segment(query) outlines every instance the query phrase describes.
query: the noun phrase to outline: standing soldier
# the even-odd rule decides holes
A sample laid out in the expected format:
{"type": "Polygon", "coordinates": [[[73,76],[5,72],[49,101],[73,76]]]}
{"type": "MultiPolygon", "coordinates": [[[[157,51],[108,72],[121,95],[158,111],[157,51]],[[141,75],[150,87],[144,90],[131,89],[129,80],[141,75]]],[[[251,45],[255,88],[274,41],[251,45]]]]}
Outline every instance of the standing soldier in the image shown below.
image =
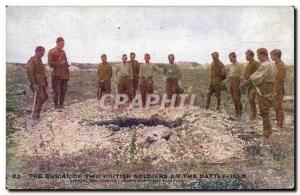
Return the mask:
{"type": "Polygon", "coordinates": [[[274,83],[276,76],[276,68],[274,64],[270,61],[268,57],[268,53],[267,49],[263,48],[261,48],[257,50],[257,54],[258,58],[261,63],[259,67],[256,72],[255,72],[251,75],[249,80],[245,82],[245,85],[250,85],[248,84],[252,83],[256,89],[257,93],[257,98],[260,111],[260,115],[262,116],[263,120],[263,135],[268,139],[272,132],[271,125],[271,123],[269,115],[269,110],[273,105],[273,91],[274,83]]]}
{"type": "Polygon", "coordinates": [[[67,90],[67,86],[69,78],[69,68],[68,70],[69,65],[67,59],[65,51],[63,50],[64,46],[64,40],[62,37],[58,37],[56,41],[56,47],[50,50],[48,54],[48,64],[53,70],[51,74],[52,84],[53,94],[53,98],[55,109],[62,108],[63,108],[64,104],[65,95],[67,90]]]}
{"type": "Polygon", "coordinates": [[[242,106],[241,102],[240,85],[243,81],[243,77],[244,69],[243,65],[237,62],[235,52],[231,52],[229,55],[230,62],[233,63],[229,65],[229,76],[230,90],[231,96],[233,100],[235,108],[236,116],[238,118],[240,118],[242,115],[242,106]]]}
{"type": "Polygon", "coordinates": [[[107,94],[109,94],[111,91],[111,83],[112,73],[112,69],[111,65],[107,62],[107,58],[106,54],[102,54],[101,57],[101,61],[103,62],[99,64],[97,72],[98,87],[97,98],[100,99],[101,99],[102,95],[107,94]]]}
{"type": "Polygon", "coordinates": [[[146,103],[147,96],[148,94],[152,94],[153,92],[154,86],[153,88],[154,83],[153,81],[154,73],[159,70],[158,69],[154,64],[150,63],[150,54],[146,53],[144,57],[145,61],[145,64],[141,65],[140,70],[139,76],[140,80],[139,83],[141,94],[143,106],[145,107],[146,103]]]}
{"type": "Polygon", "coordinates": [[[46,88],[48,87],[48,85],[45,71],[45,67],[43,63],[41,58],[44,56],[45,48],[41,46],[37,46],[35,50],[35,56],[31,57],[27,63],[27,75],[30,83],[30,87],[35,94],[36,92],[36,101],[34,106],[33,117],[36,120],[40,118],[40,114],[42,107],[43,103],[47,100],[48,96],[46,88]]]}
{"type": "MultiPolygon", "coordinates": [[[[246,60],[249,62],[246,67],[244,76],[245,80],[249,80],[251,75],[257,70],[260,64],[259,63],[259,62],[254,59],[254,52],[251,50],[247,50],[246,53],[246,60]]],[[[250,120],[252,121],[256,119],[256,100],[255,102],[256,96],[256,90],[254,86],[252,85],[251,84],[248,88],[247,95],[250,107],[250,120]]]]}
{"type": "Polygon", "coordinates": [[[130,60],[129,62],[132,68],[133,72],[132,89],[131,99],[133,99],[135,97],[137,89],[138,89],[139,78],[140,66],[138,62],[138,61],[135,60],[136,54],[133,52],[131,52],[130,55],[130,60]]]}
{"type": "Polygon", "coordinates": [[[275,83],[274,89],[275,95],[274,100],[276,113],[277,119],[277,126],[281,128],[283,128],[284,115],[283,108],[283,103],[284,87],[284,83],[286,72],[286,66],[282,60],[281,59],[281,51],[278,49],[274,49],[276,50],[271,51],[271,59],[276,62],[275,63],[277,70],[276,78],[275,83]]]}
{"type": "Polygon", "coordinates": [[[211,64],[211,69],[210,82],[207,95],[206,105],[206,109],[209,109],[209,107],[211,99],[212,94],[214,93],[217,99],[217,110],[221,109],[220,108],[221,100],[221,88],[220,90],[221,81],[225,79],[226,78],[226,74],[224,64],[219,60],[219,56],[218,52],[215,52],[211,54],[213,61],[211,64]]]}
{"type": "Polygon", "coordinates": [[[125,94],[130,98],[131,91],[132,89],[132,85],[133,73],[132,68],[128,62],[127,61],[127,55],[125,54],[123,54],[122,59],[122,63],[116,66],[115,73],[116,78],[117,82],[117,90],[118,94],[125,94]]]}
{"type": "Polygon", "coordinates": [[[167,99],[171,99],[173,94],[177,94],[176,102],[175,105],[177,106],[179,102],[179,100],[178,95],[180,94],[180,90],[182,75],[180,70],[178,66],[174,63],[175,59],[175,58],[174,54],[170,54],[169,53],[168,58],[170,64],[164,69],[164,77],[166,84],[167,99]]]}

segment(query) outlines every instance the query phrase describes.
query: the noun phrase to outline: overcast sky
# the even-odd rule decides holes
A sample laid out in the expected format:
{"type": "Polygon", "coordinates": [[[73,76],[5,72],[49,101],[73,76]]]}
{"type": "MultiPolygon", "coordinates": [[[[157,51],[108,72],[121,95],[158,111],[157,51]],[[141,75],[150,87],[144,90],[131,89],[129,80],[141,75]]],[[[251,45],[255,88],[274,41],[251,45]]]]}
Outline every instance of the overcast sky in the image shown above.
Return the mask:
{"type": "MultiPolygon", "coordinates": [[[[282,59],[289,64],[293,64],[294,58],[294,13],[292,7],[8,7],[6,11],[7,21],[7,61],[14,62],[26,62],[34,53],[35,46],[42,45],[46,48],[46,52],[55,46],[57,36],[63,36],[65,40],[65,51],[70,62],[100,62],[100,53],[107,53],[109,61],[120,61],[121,55],[133,51],[137,52],[137,60],[143,61],[143,54],[147,52],[151,54],[152,62],[167,62],[167,56],[170,52],[175,54],[176,61],[195,61],[199,63],[206,63],[211,61],[210,52],[218,51],[223,62],[228,63],[228,53],[235,51],[238,56],[238,61],[245,62],[244,55],[245,50],[250,49],[256,50],[257,48],[264,47],[268,49],[280,48],[283,53],[282,59]]],[[[48,60],[46,54],[42,61],[48,60]]]]}

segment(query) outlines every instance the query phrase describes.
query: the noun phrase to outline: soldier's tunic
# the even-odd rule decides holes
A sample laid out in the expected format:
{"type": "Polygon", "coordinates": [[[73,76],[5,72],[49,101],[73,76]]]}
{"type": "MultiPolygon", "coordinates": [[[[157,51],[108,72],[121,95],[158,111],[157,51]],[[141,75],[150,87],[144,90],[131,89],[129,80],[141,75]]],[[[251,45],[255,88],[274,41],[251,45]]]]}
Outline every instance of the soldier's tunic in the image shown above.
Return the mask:
{"type": "Polygon", "coordinates": [[[262,116],[263,120],[263,132],[265,137],[269,137],[272,132],[270,119],[269,114],[269,110],[273,105],[273,89],[277,71],[276,70],[276,66],[270,61],[268,60],[262,63],[261,63],[257,71],[250,76],[250,79],[253,83],[256,88],[257,92],[257,98],[260,111],[260,115],[262,116]]]}
{"type": "Polygon", "coordinates": [[[208,90],[206,104],[206,108],[209,108],[210,103],[212,94],[216,94],[215,95],[217,99],[217,109],[221,108],[220,107],[221,99],[221,92],[220,87],[221,81],[222,81],[225,74],[225,69],[224,64],[220,61],[219,60],[215,62],[213,61],[211,64],[211,69],[210,82],[208,90]]]}
{"type": "Polygon", "coordinates": [[[41,59],[34,56],[29,59],[27,63],[27,73],[28,79],[30,83],[30,87],[33,91],[33,85],[37,86],[36,103],[34,108],[33,117],[38,119],[40,117],[40,113],[42,108],[42,106],[44,103],[48,98],[47,90],[46,89],[48,86],[47,79],[45,71],[45,67],[41,59]]]}
{"type": "Polygon", "coordinates": [[[237,62],[233,64],[230,64],[229,67],[229,76],[230,90],[231,96],[233,100],[237,117],[240,117],[242,114],[242,109],[240,89],[240,84],[243,78],[244,70],[244,69],[243,65],[237,62]]]}
{"type": "Polygon", "coordinates": [[[97,71],[97,76],[98,84],[98,90],[97,97],[100,98],[104,94],[109,94],[111,91],[111,83],[112,73],[112,69],[111,65],[107,62],[99,64],[97,71]]]}
{"type": "Polygon", "coordinates": [[[283,126],[284,117],[283,106],[284,85],[284,83],[286,72],[286,66],[283,61],[279,60],[279,61],[275,63],[277,71],[275,82],[275,98],[274,100],[276,113],[277,119],[277,126],[282,128],[283,126]]]}
{"type": "Polygon", "coordinates": [[[135,61],[130,60],[129,62],[132,68],[133,72],[132,88],[132,98],[135,97],[137,89],[138,89],[139,78],[140,66],[138,62],[139,61],[133,60],[135,61]]]}
{"type": "Polygon", "coordinates": [[[126,94],[130,99],[131,93],[132,81],[133,77],[133,73],[131,65],[127,62],[124,64],[122,63],[117,65],[115,70],[115,74],[117,82],[117,88],[118,94],[126,94]]]}
{"type": "Polygon", "coordinates": [[[66,94],[69,77],[69,71],[68,66],[69,68],[65,51],[56,47],[52,49],[51,49],[48,54],[48,64],[53,70],[51,74],[52,85],[53,93],[53,99],[55,107],[58,107],[58,105],[62,107],[64,103],[65,95],[66,94]],[[62,63],[65,61],[67,63],[62,63]]]}
{"type": "MultiPolygon", "coordinates": [[[[254,86],[252,84],[248,89],[247,93],[247,97],[249,102],[250,108],[250,120],[255,120],[256,118],[256,90],[254,86]]],[[[250,60],[245,69],[244,79],[245,78],[246,80],[250,79],[250,77],[258,68],[260,64],[259,62],[253,59],[251,62],[250,60]]]]}
{"type": "Polygon", "coordinates": [[[139,84],[141,93],[143,106],[145,106],[146,102],[147,95],[153,93],[154,85],[153,79],[154,75],[158,69],[154,64],[150,63],[145,63],[140,66],[139,78],[140,78],[139,84]]]}
{"type": "MultiPolygon", "coordinates": [[[[168,99],[171,99],[173,94],[177,94],[177,96],[180,92],[179,89],[179,82],[182,78],[182,74],[178,66],[179,65],[173,64],[168,64],[164,69],[164,75],[166,79],[166,90],[168,99]]],[[[175,105],[178,105],[179,101],[178,95],[176,99],[175,105]]]]}

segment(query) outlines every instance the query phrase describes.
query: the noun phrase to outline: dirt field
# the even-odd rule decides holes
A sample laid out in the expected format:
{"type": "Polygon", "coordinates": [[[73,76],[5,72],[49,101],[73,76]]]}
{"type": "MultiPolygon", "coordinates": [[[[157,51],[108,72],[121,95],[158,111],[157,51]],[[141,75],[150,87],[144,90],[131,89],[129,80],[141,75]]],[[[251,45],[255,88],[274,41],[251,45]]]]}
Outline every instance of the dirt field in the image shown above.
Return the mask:
{"type": "MultiPolygon", "coordinates": [[[[222,112],[220,113],[215,110],[216,99],[212,98],[211,111],[179,113],[175,115],[185,121],[189,121],[192,116],[196,119],[192,122],[202,121],[203,127],[197,124],[196,128],[191,128],[188,124],[184,124],[183,128],[174,128],[170,140],[162,143],[166,147],[170,148],[171,154],[185,155],[180,153],[180,149],[189,155],[191,150],[193,154],[188,160],[174,161],[169,160],[165,161],[148,160],[142,161],[138,157],[138,143],[148,131],[141,130],[140,125],[134,128],[127,133],[122,134],[123,130],[113,133],[107,127],[102,131],[110,138],[117,139],[120,143],[112,147],[126,145],[124,149],[113,151],[97,147],[98,140],[92,141],[80,140],[83,136],[84,132],[77,132],[79,138],[78,143],[88,143],[73,153],[62,154],[62,150],[52,151],[44,155],[37,155],[44,147],[47,152],[47,142],[35,150],[29,147],[31,143],[24,142],[52,131],[57,137],[49,141],[63,143],[72,142],[67,135],[61,136],[58,129],[44,130],[40,134],[36,131],[25,131],[26,118],[30,115],[33,95],[29,88],[24,67],[7,64],[6,81],[6,92],[7,160],[7,187],[14,189],[19,188],[36,189],[61,188],[68,189],[72,188],[97,189],[113,188],[126,189],[144,188],[149,189],[250,189],[294,188],[294,104],[293,100],[294,90],[294,71],[293,66],[289,66],[285,84],[285,94],[288,100],[284,103],[285,115],[285,127],[283,132],[275,127],[275,111],[271,109],[272,123],[275,131],[269,140],[264,140],[261,136],[261,117],[257,122],[252,124],[248,122],[246,97],[242,98],[245,113],[244,113],[241,121],[236,121],[230,116],[234,114],[234,108],[229,92],[222,91],[222,112]],[[229,174],[246,175],[246,178],[203,178],[184,179],[176,182],[126,182],[118,180],[114,182],[94,182],[88,181],[72,182],[68,179],[58,179],[54,180],[44,179],[26,179],[26,175],[36,173],[72,173],[76,174],[97,173],[117,173],[146,174],[150,173],[171,174],[181,173],[192,174],[229,174]],[[232,148],[237,147],[229,158],[224,158],[214,162],[213,153],[202,153],[197,145],[190,145],[188,139],[194,139],[195,133],[189,138],[186,130],[193,129],[192,133],[198,132],[202,137],[204,127],[214,127],[214,123],[221,123],[229,126],[229,141],[223,143],[233,143],[232,148]],[[21,178],[12,178],[12,174],[21,174],[21,178]],[[210,120],[200,120],[202,116],[207,116],[210,120]],[[254,133],[250,134],[247,129],[252,128],[254,133]],[[94,143],[95,147],[88,145],[89,142],[94,143]],[[115,151],[123,151],[122,155],[115,151]],[[153,161],[160,162],[157,166],[153,161]]],[[[97,83],[95,79],[95,71],[72,71],[66,99],[67,111],[72,111],[73,115],[63,112],[68,120],[75,116],[81,119],[86,108],[93,114],[97,113],[93,106],[95,100],[97,83]]],[[[183,69],[183,85],[186,92],[191,86],[193,93],[197,95],[195,102],[203,110],[209,79],[209,69],[183,69]]],[[[53,108],[51,87],[48,90],[49,98],[43,109],[44,116],[49,120],[49,118],[62,117],[60,113],[54,113],[53,108]]],[[[89,118],[95,120],[114,119],[124,115],[120,112],[116,112],[111,115],[103,113],[95,116],[93,115],[89,118]]],[[[155,80],[156,92],[161,93],[164,89],[164,84],[162,80],[162,74],[158,74],[155,80]]],[[[177,119],[169,113],[163,113],[164,119],[173,120],[177,119]]],[[[90,127],[90,134],[97,133],[99,127],[90,127]]],[[[206,136],[213,140],[215,135],[206,131],[206,136]]],[[[163,152],[156,155],[160,157],[165,157],[163,152]]],[[[206,139],[198,140],[200,146],[206,139]]],[[[224,157],[225,149],[220,148],[224,157]]],[[[35,139],[31,145],[38,144],[35,139]]],[[[227,133],[220,130],[215,133],[227,133]]],[[[135,118],[139,113],[131,115],[135,118]]],[[[150,113],[155,116],[158,112],[150,113]]],[[[196,140],[190,143],[197,144],[196,140]]],[[[116,83],[113,82],[113,90],[116,83]]],[[[48,81],[50,85],[50,75],[48,81]]],[[[110,144],[109,140],[105,144],[110,144]]]]}

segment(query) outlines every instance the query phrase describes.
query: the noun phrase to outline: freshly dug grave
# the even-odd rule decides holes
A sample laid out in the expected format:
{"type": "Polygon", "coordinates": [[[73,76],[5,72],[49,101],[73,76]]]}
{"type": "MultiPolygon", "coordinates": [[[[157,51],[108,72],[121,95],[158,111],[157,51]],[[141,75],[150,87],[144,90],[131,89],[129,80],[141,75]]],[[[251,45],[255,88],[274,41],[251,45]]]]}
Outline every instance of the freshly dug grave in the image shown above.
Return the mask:
{"type": "Polygon", "coordinates": [[[113,155],[115,160],[126,160],[129,164],[131,161],[138,162],[149,162],[155,165],[164,162],[189,162],[191,161],[216,163],[242,159],[246,156],[244,148],[253,141],[260,138],[261,123],[252,124],[236,120],[224,113],[216,112],[208,110],[162,110],[154,107],[149,110],[135,109],[128,110],[127,108],[112,111],[104,110],[100,110],[95,99],[82,102],[65,107],[61,112],[51,110],[41,115],[41,119],[37,125],[33,127],[26,127],[26,119],[24,118],[18,120],[15,125],[16,129],[21,129],[13,134],[11,138],[17,143],[15,149],[16,158],[24,156],[37,156],[66,155],[75,154],[79,151],[88,150],[108,151],[108,155],[113,155]]]}

